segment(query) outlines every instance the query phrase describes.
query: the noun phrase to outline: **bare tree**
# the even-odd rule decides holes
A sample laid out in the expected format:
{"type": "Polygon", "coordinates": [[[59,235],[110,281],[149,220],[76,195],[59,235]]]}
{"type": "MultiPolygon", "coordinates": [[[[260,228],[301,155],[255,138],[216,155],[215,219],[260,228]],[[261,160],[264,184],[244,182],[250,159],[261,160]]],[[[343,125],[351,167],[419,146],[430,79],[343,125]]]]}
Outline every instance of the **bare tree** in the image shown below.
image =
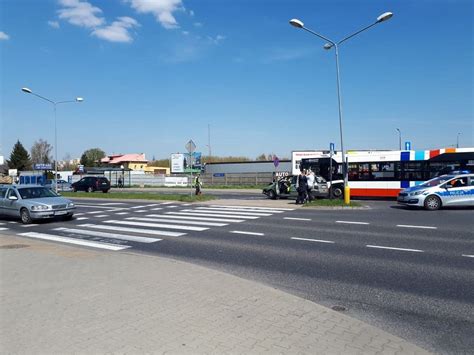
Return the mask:
{"type": "Polygon", "coordinates": [[[53,148],[46,140],[40,139],[34,143],[31,149],[31,160],[33,164],[40,163],[50,163],[54,160],[53,159],[51,155],[53,148]]]}

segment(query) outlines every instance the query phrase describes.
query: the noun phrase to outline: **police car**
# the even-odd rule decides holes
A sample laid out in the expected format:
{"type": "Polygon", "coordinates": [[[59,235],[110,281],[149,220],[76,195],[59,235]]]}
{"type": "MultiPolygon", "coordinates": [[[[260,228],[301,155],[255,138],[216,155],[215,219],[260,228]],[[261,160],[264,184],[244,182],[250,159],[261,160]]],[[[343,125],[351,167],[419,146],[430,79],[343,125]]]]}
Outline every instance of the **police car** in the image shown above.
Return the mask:
{"type": "Polygon", "coordinates": [[[474,206],[474,174],[450,174],[437,177],[427,181],[419,185],[402,190],[399,194],[397,199],[398,203],[410,206],[416,206],[423,207],[428,210],[437,210],[442,207],[455,206],[474,206]]]}

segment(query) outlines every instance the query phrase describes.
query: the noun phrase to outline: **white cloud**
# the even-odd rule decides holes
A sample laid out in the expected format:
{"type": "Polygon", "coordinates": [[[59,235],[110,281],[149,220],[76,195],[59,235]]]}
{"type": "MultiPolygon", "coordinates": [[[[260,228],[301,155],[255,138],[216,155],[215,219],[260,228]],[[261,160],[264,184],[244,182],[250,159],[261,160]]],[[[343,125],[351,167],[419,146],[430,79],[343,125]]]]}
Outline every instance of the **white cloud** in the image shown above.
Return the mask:
{"type": "Polygon", "coordinates": [[[104,17],[96,16],[102,13],[101,9],[92,5],[88,2],[79,0],[59,0],[59,3],[65,8],[58,10],[59,18],[66,20],[71,24],[87,28],[95,28],[100,26],[105,23],[104,17]]]}
{"type": "Polygon", "coordinates": [[[200,22],[195,22],[194,25],[196,27],[201,27],[204,25],[200,22]]]}
{"type": "Polygon", "coordinates": [[[189,36],[189,31],[182,31],[182,34],[187,36],[188,34],[189,36]]]}
{"type": "Polygon", "coordinates": [[[132,8],[136,10],[139,13],[150,13],[154,15],[156,19],[164,28],[169,29],[178,28],[179,26],[173,14],[176,11],[185,10],[182,4],[182,0],[125,0],[130,3],[132,8]]]}
{"type": "Polygon", "coordinates": [[[217,35],[216,37],[208,36],[207,39],[214,44],[217,45],[226,38],[225,36],[221,35],[217,35]]]}
{"type": "Polygon", "coordinates": [[[0,32],[0,40],[9,40],[10,38],[11,37],[7,34],[1,31],[0,32]]]}
{"type": "Polygon", "coordinates": [[[193,10],[189,10],[190,17],[191,15],[193,17],[195,14],[193,10]]]}
{"type": "Polygon", "coordinates": [[[95,29],[92,33],[92,35],[105,40],[113,42],[123,42],[127,43],[132,41],[133,39],[129,33],[129,29],[139,26],[138,22],[132,18],[128,17],[119,17],[116,21],[112,22],[112,24],[107,26],[95,29]]]}
{"type": "Polygon", "coordinates": [[[56,21],[48,21],[48,25],[53,28],[58,29],[60,26],[58,22],[56,21]]]}

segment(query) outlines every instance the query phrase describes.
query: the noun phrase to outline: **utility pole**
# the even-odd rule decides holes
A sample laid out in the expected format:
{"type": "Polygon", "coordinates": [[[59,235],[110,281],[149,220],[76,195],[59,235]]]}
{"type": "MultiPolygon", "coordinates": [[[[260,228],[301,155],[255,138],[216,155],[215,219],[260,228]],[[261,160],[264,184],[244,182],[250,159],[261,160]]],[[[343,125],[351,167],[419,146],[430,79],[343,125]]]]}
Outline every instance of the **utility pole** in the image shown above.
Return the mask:
{"type": "Polygon", "coordinates": [[[212,155],[211,144],[210,127],[210,124],[208,124],[208,151],[209,158],[210,160],[212,155]]]}

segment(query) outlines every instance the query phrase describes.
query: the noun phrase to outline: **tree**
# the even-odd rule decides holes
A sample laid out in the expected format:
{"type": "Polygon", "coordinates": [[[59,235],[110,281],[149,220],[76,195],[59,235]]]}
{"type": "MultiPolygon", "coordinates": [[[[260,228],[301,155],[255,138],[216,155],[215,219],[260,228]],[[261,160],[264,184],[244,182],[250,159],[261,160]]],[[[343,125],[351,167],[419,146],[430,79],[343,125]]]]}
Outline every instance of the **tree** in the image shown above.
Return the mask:
{"type": "Polygon", "coordinates": [[[87,167],[95,167],[100,165],[100,160],[105,157],[105,152],[103,151],[99,148],[93,148],[88,150],[87,150],[82,154],[80,162],[81,164],[87,167]]]}
{"type": "Polygon", "coordinates": [[[31,160],[33,164],[40,163],[51,163],[53,160],[51,156],[51,153],[53,148],[46,140],[40,139],[38,140],[40,141],[36,141],[33,145],[31,149],[31,160]]]}
{"type": "Polygon", "coordinates": [[[30,170],[32,166],[30,157],[27,151],[20,142],[18,139],[17,142],[14,146],[9,160],[7,160],[7,164],[10,169],[17,169],[21,171],[30,170]]]}
{"type": "Polygon", "coordinates": [[[266,161],[267,159],[267,157],[265,153],[264,153],[260,154],[260,155],[256,157],[256,161],[266,161]]]}

